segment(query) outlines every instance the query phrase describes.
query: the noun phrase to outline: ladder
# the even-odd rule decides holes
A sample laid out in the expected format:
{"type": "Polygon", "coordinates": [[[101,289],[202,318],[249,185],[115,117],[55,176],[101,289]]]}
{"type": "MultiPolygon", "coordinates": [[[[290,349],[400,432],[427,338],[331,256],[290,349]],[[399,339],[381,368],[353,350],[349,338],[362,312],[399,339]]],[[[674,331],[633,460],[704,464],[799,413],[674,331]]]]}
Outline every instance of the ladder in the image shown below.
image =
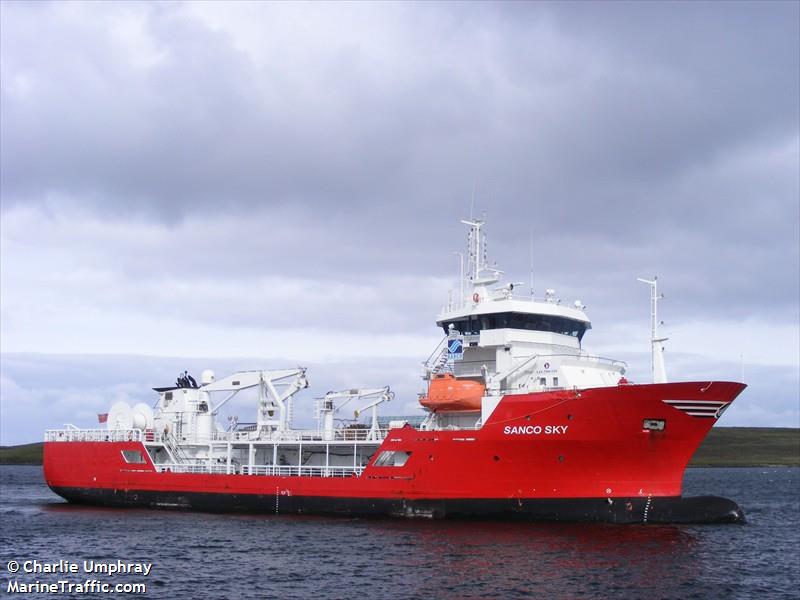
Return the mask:
{"type": "Polygon", "coordinates": [[[169,434],[163,435],[162,442],[164,447],[174,464],[182,464],[188,462],[188,458],[173,435],[169,434]]]}
{"type": "Polygon", "coordinates": [[[440,342],[428,358],[423,364],[423,379],[429,380],[432,375],[440,374],[447,371],[452,372],[452,366],[449,365],[449,355],[447,342],[450,336],[445,336],[440,342]]]}

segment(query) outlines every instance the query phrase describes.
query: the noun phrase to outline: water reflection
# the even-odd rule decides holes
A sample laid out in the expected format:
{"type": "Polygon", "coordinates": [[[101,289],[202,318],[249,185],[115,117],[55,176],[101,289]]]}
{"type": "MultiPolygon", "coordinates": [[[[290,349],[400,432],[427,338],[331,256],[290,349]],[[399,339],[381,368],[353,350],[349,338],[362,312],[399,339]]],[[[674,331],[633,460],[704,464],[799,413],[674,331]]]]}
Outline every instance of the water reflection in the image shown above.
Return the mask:
{"type": "MultiPolygon", "coordinates": [[[[651,589],[657,597],[674,595],[664,586],[667,581],[671,589],[702,576],[692,556],[697,542],[696,534],[686,529],[670,526],[618,526],[602,524],[545,524],[478,522],[408,523],[376,522],[369,525],[373,532],[400,550],[407,549],[406,561],[410,571],[436,578],[445,597],[466,597],[546,595],[556,597],[594,595],[635,587],[641,590],[651,589]],[[675,578],[676,566],[681,577],[675,578]]],[[[425,576],[409,582],[413,597],[425,590],[425,576]]]]}

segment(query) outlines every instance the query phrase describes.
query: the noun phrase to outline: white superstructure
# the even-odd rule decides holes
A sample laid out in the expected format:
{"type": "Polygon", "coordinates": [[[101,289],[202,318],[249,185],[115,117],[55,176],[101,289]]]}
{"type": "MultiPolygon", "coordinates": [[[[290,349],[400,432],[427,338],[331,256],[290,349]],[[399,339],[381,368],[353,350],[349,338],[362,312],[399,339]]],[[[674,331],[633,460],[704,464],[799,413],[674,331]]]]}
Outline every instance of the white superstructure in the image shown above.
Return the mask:
{"type": "MultiPolygon", "coordinates": [[[[377,407],[395,396],[389,387],[332,391],[316,401],[317,429],[296,429],[292,426],[293,396],[308,386],[305,367],[293,369],[242,371],[218,380],[210,370],[202,372],[199,387],[190,375],[181,376],[174,386],[153,389],[159,394],[154,410],[142,403],[133,407],[118,401],[105,416],[108,429],[82,429],[69,425],[64,430],[47,430],[45,438],[47,442],[90,441],[142,441],[156,470],[161,472],[330,477],[347,477],[360,475],[386,436],[387,430],[379,426],[377,407]],[[220,410],[243,390],[256,390],[258,398],[254,422],[241,422],[238,417],[228,417],[227,424],[220,422],[220,410]],[[367,423],[358,422],[362,412],[371,415],[367,423]],[[346,406],[353,411],[349,419],[342,409],[346,406]]],[[[146,462],[140,451],[125,451],[124,460],[133,464],[146,462]]],[[[404,427],[405,420],[389,422],[389,427],[404,427]]]]}
{"type": "MultiPolygon", "coordinates": [[[[462,265],[458,296],[450,299],[437,318],[437,324],[444,329],[445,337],[424,366],[423,378],[429,380],[444,372],[452,373],[456,379],[477,380],[485,386],[481,421],[486,419],[503,395],[528,393],[557,389],[589,388],[617,385],[626,371],[625,362],[590,355],[582,347],[582,338],[591,325],[580,300],[565,306],[552,289],[547,289],[543,299],[517,293],[521,284],[500,284],[504,272],[488,265],[483,220],[464,220],[469,227],[466,273],[462,265]]],[[[468,423],[474,416],[461,414],[434,417],[438,425],[468,423]]]]}

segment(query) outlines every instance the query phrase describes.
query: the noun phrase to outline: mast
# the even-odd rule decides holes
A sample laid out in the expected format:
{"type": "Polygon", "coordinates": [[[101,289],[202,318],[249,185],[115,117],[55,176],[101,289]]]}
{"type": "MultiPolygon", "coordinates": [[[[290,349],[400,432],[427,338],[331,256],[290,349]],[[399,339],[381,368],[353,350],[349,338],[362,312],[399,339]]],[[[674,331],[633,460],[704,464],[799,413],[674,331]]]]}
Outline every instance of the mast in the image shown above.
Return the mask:
{"type": "Polygon", "coordinates": [[[648,284],[651,290],[651,374],[653,383],[666,383],[667,379],[663,354],[665,348],[661,345],[669,338],[658,338],[658,327],[659,323],[657,315],[657,311],[658,301],[665,296],[658,293],[657,282],[658,279],[656,275],[652,280],[637,278],[638,281],[648,284]]]}
{"type": "Polygon", "coordinates": [[[463,303],[465,299],[464,292],[464,276],[465,278],[464,269],[464,254],[461,252],[455,252],[453,253],[459,257],[459,281],[460,289],[459,304],[463,303]]]}
{"type": "Polygon", "coordinates": [[[481,229],[486,222],[482,220],[462,220],[461,222],[471,227],[468,236],[468,263],[469,279],[474,287],[483,286],[498,282],[502,271],[495,268],[490,269],[487,267],[485,234],[482,233],[481,229]],[[484,270],[491,273],[484,274],[484,270]]]}
{"type": "Polygon", "coordinates": [[[479,278],[483,266],[481,258],[481,228],[485,222],[478,220],[470,220],[461,220],[462,223],[470,226],[469,239],[469,258],[470,278],[474,284],[479,278]]]}

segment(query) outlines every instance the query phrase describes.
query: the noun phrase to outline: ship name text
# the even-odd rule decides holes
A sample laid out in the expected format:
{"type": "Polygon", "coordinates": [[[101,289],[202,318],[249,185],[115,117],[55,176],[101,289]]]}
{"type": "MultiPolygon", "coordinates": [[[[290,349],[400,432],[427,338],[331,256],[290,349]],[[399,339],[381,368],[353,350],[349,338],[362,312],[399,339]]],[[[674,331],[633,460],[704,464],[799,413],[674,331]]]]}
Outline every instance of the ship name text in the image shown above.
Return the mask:
{"type": "Polygon", "coordinates": [[[509,426],[504,426],[503,433],[507,435],[562,435],[567,433],[568,425],[543,425],[545,426],[535,425],[509,426]]]}

